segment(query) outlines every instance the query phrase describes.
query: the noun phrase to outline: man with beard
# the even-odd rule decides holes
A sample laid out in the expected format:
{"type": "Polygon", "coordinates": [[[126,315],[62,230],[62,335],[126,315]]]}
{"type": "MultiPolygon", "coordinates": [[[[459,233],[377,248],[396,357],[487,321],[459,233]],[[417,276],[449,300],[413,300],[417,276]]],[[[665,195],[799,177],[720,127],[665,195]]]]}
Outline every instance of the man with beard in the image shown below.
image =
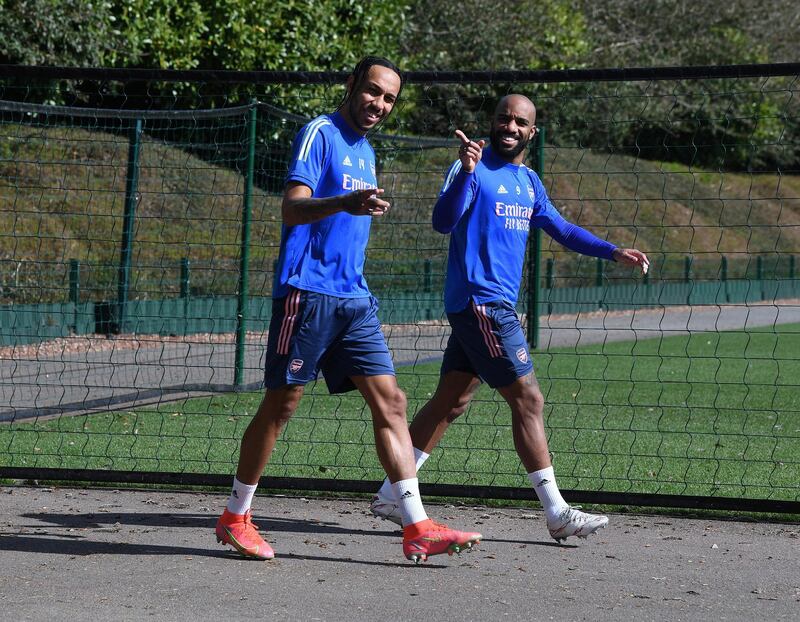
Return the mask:
{"type": "Polygon", "coordinates": [[[480,541],[481,534],[452,530],[429,519],[421,502],[406,414],[406,397],[397,384],[393,365],[377,316],[377,302],[372,296],[362,273],[372,217],[384,215],[391,205],[381,198],[375,174],[375,153],[365,136],[391,113],[403,87],[400,72],[390,61],[376,57],[365,57],[348,78],[346,96],[336,112],[318,117],[303,127],[295,139],[282,204],[283,223],[280,251],[273,288],[273,304],[265,366],[265,397],[243,436],[236,476],[228,503],[216,526],[217,540],[231,545],[247,558],[271,559],[275,554],[251,520],[251,501],[281,431],[296,410],[307,383],[315,379],[321,369],[331,394],[358,389],[371,409],[377,453],[390,480],[404,532],[403,553],[417,563],[434,554],[458,552],[480,541]]]}
{"type": "MultiPolygon", "coordinates": [[[[526,147],[536,131],[534,104],[522,95],[506,95],[495,109],[490,135],[490,146],[484,149],[484,141],[470,141],[462,131],[455,131],[461,142],[458,159],[449,170],[433,212],[433,226],[439,233],[451,233],[444,298],[445,308],[452,331],[443,358],[439,383],[433,397],[423,406],[409,426],[418,470],[449,427],[465,411],[482,380],[497,390],[510,405],[514,445],[545,512],[549,534],[560,543],[570,536],[586,537],[609,523],[607,517],[585,513],[567,504],[556,485],[543,419],[544,400],[536,379],[522,327],[515,310],[530,226],[541,228],[562,245],[576,252],[639,267],[646,273],[649,263],[645,254],[637,250],[619,248],[566,221],[552,205],[538,176],[523,164],[526,147]]],[[[398,522],[397,502],[386,481],[370,505],[373,515],[398,522]]]]}

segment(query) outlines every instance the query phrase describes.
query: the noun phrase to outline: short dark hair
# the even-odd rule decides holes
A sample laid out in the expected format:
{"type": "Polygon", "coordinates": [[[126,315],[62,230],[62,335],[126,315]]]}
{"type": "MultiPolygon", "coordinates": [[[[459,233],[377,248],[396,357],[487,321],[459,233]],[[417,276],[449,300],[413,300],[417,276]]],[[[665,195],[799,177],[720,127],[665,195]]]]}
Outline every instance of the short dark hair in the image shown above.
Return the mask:
{"type": "Polygon", "coordinates": [[[403,88],[404,82],[404,76],[398,67],[386,58],[375,56],[364,56],[356,65],[348,77],[353,77],[353,84],[351,89],[346,92],[339,106],[340,109],[358,89],[361,85],[366,77],[371,67],[376,66],[383,66],[395,72],[400,77],[400,88],[397,95],[398,100],[403,88]]]}

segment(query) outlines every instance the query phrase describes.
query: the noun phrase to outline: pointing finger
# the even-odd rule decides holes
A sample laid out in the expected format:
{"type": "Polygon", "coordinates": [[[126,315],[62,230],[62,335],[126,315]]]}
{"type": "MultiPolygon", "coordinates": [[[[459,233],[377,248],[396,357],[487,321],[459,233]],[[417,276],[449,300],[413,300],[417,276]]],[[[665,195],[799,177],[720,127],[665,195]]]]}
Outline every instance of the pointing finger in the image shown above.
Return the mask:
{"type": "Polygon", "coordinates": [[[462,131],[457,129],[455,132],[456,135],[463,144],[464,145],[469,145],[470,141],[467,137],[462,131]]]}

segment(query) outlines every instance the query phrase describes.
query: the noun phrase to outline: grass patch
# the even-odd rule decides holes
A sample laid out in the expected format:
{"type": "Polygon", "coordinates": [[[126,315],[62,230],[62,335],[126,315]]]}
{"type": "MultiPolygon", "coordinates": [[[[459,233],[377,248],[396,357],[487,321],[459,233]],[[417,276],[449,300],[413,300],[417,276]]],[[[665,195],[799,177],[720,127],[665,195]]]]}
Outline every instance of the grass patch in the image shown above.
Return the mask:
{"type": "MultiPolygon", "coordinates": [[[[758,330],[705,333],[546,351],[533,356],[546,403],[546,422],[560,485],[565,488],[644,493],[731,496],[796,500],[800,494],[800,398],[796,380],[800,375],[800,324],[758,330]]],[[[241,436],[261,400],[261,392],[190,399],[140,409],[67,417],[31,423],[13,423],[0,427],[0,465],[9,466],[130,470],[199,473],[234,473],[241,436]]],[[[298,411],[275,450],[266,474],[277,476],[380,480],[383,475],[374,451],[371,419],[360,395],[329,396],[322,382],[309,387],[298,411]]],[[[526,487],[527,479],[513,448],[508,407],[494,391],[481,386],[468,413],[451,428],[421,473],[423,482],[526,487]]],[[[437,362],[398,369],[398,381],[409,397],[409,413],[414,413],[430,397],[438,378],[437,362]]]]}
{"type": "MultiPolygon", "coordinates": [[[[785,257],[800,248],[800,176],[711,171],[588,150],[547,145],[544,180],[551,198],[568,219],[619,245],[640,247],[652,256],[652,279],[681,278],[684,256],[693,255],[695,279],[717,279],[721,254],[730,256],[729,277],[738,278],[753,269],[750,255],[764,255],[766,274],[787,272],[785,257]]],[[[0,303],[65,302],[68,260],[75,259],[82,263],[81,289],[84,300],[102,300],[115,293],[123,220],[128,137],[111,129],[27,125],[0,123],[0,237],[8,251],[0,256],[0,303]]],[[[245,117],[231,121],[231,127],[205,150],[205,160],[164,139],[151,126],[142,139],[131,287],[131,298],[173,297],[179,292],[181,258],[191,260],[193,294],[233,295],[237,281],[244,183],[238,167],[244,153],[241,135],[245,117]]],[[[434,261],[434,279],[441,279],[448,239],[432,231],[429,218],[446,170],[454,158],[452,148],[381,152],[379,180],[394,208],[372,226],[366,277],[383,291],[407,288],[426,258],[434,261]]],[[[280,197],[264,188],[255,187],[251,228],[251,291],[269,291],[280,238],[280,197]]],[[[595,265],[589,258],[579,259],[545,237],[544,259],[554,258],[556,283],[563,286],[593,281],[595,265]]],[[[629,268],[608,264],[606,275],[610,281],[629,278],[629,268]]],[[[274,160],[268,173],[270,178],[282,178],[285,163],[274,160]]],[[[267,163],[270,145],[258,145],[258,162],[267,163]]]]}

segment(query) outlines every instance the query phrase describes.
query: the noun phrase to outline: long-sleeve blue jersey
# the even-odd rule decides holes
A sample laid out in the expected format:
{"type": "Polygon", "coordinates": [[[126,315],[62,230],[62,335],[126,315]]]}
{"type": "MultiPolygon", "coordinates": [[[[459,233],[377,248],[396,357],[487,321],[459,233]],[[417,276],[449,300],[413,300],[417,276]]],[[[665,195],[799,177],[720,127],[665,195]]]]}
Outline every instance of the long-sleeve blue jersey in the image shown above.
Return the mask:
{"type": "Polygon", "coordinates": [[[472,173],[463,172],[460,159],[451,166],[433,212],[433,227],[441,233],[451,233],[445,289],[445,308],[448,313],[455,313],[464,309],[472,299],[478,305],[503,299],[515,306],[518,296],[528,235],[531,227],[541,228],[557,241],[571,250],[587,255],[611,260],[616,247],[564,219],[553,206],[539,177],[529,167],[509,163],[497,156],[487,147],[472,173]]]}

